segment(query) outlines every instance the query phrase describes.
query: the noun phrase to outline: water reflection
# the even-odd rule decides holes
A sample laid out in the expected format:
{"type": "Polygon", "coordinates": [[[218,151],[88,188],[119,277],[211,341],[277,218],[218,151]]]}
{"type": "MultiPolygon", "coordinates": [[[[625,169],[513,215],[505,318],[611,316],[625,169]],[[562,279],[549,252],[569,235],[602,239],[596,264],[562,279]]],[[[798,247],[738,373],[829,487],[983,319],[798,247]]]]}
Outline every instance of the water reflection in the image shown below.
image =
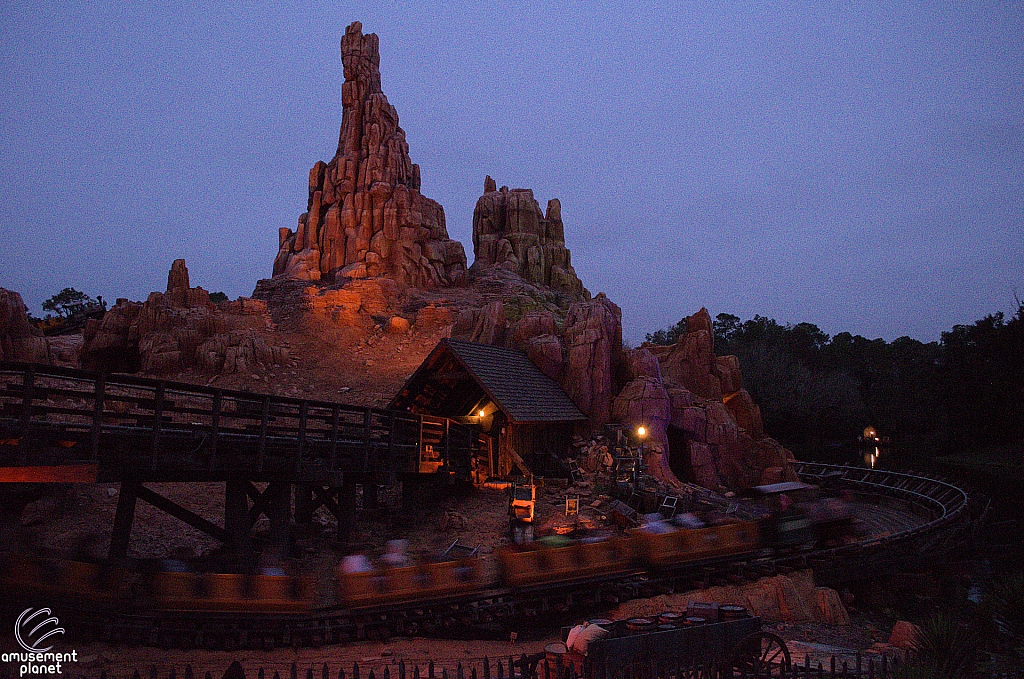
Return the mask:
{"type": "Polygon", "coordinates": [[[865,453],[864,458],[864,463],[870,466],[870,468],[874,469],[878,460],[881,456],[881,451],[879,446],[874,446],[873,452],[869,452],[865,453]]]}

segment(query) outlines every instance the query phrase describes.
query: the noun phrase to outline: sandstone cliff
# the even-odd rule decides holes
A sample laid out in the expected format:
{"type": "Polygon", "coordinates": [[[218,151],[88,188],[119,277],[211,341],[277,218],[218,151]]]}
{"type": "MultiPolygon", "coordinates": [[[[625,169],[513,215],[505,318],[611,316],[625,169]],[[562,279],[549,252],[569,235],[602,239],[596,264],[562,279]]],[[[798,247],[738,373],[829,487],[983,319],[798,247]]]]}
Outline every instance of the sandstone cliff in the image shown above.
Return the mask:
{"type": "Polygon", "coordinates": [[[144,304],[120,298],[101,321],[90,320],[85,327],[81,361],[82,368],[100,371],[141,371],[152,374],[171,374],[184,370],[231,373],[255,369],[257,365],[281,364],[287,357],[287,351],[268,345],[258,331],[267,327],[266,305],[261,301],[244,298],[219,304],[210,303],[209,293],[200,287],[191,288],[185,260],[175,260],[169,273],[166,293],[152,292],[144,304]]]}
{"type": "Polygon", "coordinates": [[[50,348],[46,339],[32,327],[28,320],[27,309],[20,294],[0,287],[0,360],[36,362],[48,364],[52,362],[50,348]]]}
{"type": "Polygon", "coordinates": [[[525,279],[573,296],[589,298],[588,293],[571,265],[570,252],[565,246],[564,227],[561,216],[561,205],[557,198],[548,201],[546,213],[542,213],[531,189],[509,189],[504,186],[497,190],[494,179],[487,175],[484,186],[484,194],[479,198],[474,211],[473,224],[474,267],[498,266],[517,273],[525,279]]]}
{"type": "MultiPolygon", "coordinates": [[[[702,309],[687,319],[686,332],[674,345],[666,347],[646,346],[634,352],[657,359],[659,376],[635,375],[613,404],[613,412],[618,420],[634,426],[643,423],[647,426],[653,455],[651,463],[666,478],[683,475],[710,489],[737,488],[796,479],[789,463],[793,454],[763,432],[760,409],[742,386],[742,376],[736,356],[715,356],[712,322],[707,309],[702,309]]],[[[651,363],[635,357],[631,363],[651,363]]]]}
{"type": "Polygon", "coordinates": [[[356,278],[386,275],[402,286],[424,287],[458,283],[466,271],[466,258],[462,244],[448,238],[442,206],[420,194],[419,167],[411,162],[408,146],[396,111],[382,91],[377,35],[363,35],[361,23],[355,22],[348,27],[340,45],[345,79],[342,89],[343,116],[336,155],[329,163],[317,162],[310,171],[307,209],[299,218],[297,229],[280,228],[278,253],[272,273],[302,280],[335,279],[338,275],[356,278]]]}

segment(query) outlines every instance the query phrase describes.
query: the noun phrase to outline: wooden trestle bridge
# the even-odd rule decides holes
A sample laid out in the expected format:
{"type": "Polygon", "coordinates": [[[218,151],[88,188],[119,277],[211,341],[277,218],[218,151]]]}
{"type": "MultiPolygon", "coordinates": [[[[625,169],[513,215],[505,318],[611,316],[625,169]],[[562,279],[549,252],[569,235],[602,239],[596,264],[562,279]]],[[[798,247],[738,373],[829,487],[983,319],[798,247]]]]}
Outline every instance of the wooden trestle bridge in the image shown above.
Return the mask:
{"type": "Polygon", "coordinates": [[[251,525],[263,513],[270,519],[272,535],[288,526],[292,487],[296,488],[296,513],[309,516],[321,505],[337,516],[340,530],[349,524],[356,482],[370,489],[410,474],[445,473],[468,480],[477,437],[474,428],[449,419],[306,399],[275,396],[123,375],[110,375],[36,364],[0,362],[0,478],[12,482],[121,482],[121,488],[111,544],[111,557],[125,557],[136,501],[140,499],[218,539],[244,548],[251,525]],[[224,529],[146,488],[146,482],[226,482],[224,529]],[[258,481],[268,484],[261,492],[258,481]]]}

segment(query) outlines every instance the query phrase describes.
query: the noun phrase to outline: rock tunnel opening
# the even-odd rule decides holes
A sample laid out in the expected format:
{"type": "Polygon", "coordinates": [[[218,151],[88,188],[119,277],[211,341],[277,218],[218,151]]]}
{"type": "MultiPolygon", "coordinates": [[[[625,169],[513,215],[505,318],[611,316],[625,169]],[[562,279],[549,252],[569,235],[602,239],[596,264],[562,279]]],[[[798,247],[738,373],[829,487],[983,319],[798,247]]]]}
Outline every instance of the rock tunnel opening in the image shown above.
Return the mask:
{"type": "Polygon", "coordinates": [[[685,482],[695,482],[696,478],[691,463],[689,451],[689,443],[685,432],[681,429],[669,425],[667,435],[669,447],[669,467],[678,479],[685,482]]]}

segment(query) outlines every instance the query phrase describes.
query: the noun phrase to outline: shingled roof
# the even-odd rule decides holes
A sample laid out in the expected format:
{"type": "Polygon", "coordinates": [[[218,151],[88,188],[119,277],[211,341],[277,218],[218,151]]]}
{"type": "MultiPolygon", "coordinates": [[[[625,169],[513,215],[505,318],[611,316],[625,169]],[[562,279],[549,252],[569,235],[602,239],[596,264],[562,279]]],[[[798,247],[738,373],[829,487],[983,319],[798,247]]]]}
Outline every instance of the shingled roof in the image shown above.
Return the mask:
{"type": "Polygon", "coordinates": [[[495,404],[511,421],[516,423],[581,421],[587,419],[559,385],[530,361],[526,354],[519,350],[444,338],[435,348],[396,396],[390,406],[400,408],[408,406],[412,394],[418,383],[426,379],[431,366],[439,363],[440,354],[449,353],[495,404]]]}

